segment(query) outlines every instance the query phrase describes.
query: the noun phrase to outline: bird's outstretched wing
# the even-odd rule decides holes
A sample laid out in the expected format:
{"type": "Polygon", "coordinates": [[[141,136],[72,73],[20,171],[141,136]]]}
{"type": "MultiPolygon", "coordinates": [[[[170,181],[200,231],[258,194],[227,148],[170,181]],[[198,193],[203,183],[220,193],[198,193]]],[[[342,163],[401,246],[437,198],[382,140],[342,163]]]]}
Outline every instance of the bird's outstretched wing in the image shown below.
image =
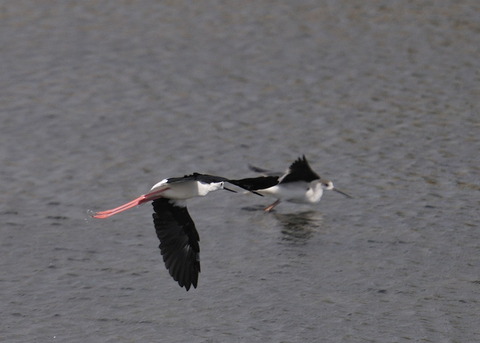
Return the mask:
{"type": "Polygon", "coordinates": [[[261,177],[247,178],[234,180],[227,181],[239,187],[257,194],[255,191],[264,189],[269,188],[278,184],[279,180],[278,176],[259,176],[261,177]]]}
{"type": "Polygon", "coordinates": [[[320,179],[320,176],[312,170],[305,156],[303,156],[294,161],[290,166],[285,175],[279,178],[279,183],[284,183],[301,181],[310,182],[314,180],[320,179]]]}
{"type": "Polygon", "coordinates": [[[248,163],[248,167],[250,170],[263,175],[264,176],[277,176],[279,177],[283,174],[280,172],[272,171],[262,168],[249,164],[248,163]]]}
{"type": "Polygon", "coordinates": [[[159,247],[166,267],[173,278],[182,287],[188,291],[192,285],[196,289],[198,281],[198,275],[200,271],[199,249],[199,236],[194,223],[188,212],[186,207],[182,202],[161,198],[152,202],[155,213],[153,213],[153,220],[157,236],[160,241],[159,247]]]}

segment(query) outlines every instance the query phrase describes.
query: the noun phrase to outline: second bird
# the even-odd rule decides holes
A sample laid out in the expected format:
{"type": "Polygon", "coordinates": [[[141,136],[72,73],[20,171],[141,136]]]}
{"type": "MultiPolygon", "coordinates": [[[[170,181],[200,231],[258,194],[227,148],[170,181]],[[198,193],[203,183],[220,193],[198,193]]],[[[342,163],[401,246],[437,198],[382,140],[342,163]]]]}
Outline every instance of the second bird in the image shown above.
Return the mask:
{"type": "Polygon", "coordinates": [[[234,180],[229,180],[229,182],[245,189],[259,194],[276,198],[277,200],[265,208],[264,211],[269,212],[282,201],[286,201],[296,203],[318,203],[321,199],[324,190],[332,190],[351,198],[350,195],[334,187],[332,181],[323,179],[316,173],[311,168],[305,156],[302,156],[293,162],[284,174],[278,173],[273,173],[261,168],[250,166],[251,170],[264,174],[264,176],[234,180]]]}

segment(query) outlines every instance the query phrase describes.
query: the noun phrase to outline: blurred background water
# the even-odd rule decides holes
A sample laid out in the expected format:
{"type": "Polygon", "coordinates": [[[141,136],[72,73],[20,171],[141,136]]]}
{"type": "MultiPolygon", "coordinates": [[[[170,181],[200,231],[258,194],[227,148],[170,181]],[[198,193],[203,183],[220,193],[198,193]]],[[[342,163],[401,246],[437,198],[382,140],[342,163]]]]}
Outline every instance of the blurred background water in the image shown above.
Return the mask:
{"type": "Polygon", "coordinates": [[[480,287],[479,175],[480,127],[480,4],[473,0],[421,2],[375,1],[258,1],[254,2],[122,1],[11,1],[0,4],[1,84],[0,101],[0,221],[0,341],[10,342],[479,342],[478,316],[480,287]],[[188,203],[201,237],[202,271],[197,289],[186,292],[171,279],[161,260],[151,218],[152,207],[145,205],[105,220],[88,219],[87,210],[101,210],[117,206],[145,192],[159,180],[196,171],[236,178],[251,176],[247,163],[281,171],[304,153],[314,169],[356,198],[348,199],[329,191],[317,206],[282,204],[270,215],[260,211],[271,199],[219,191],[188,203]]]}

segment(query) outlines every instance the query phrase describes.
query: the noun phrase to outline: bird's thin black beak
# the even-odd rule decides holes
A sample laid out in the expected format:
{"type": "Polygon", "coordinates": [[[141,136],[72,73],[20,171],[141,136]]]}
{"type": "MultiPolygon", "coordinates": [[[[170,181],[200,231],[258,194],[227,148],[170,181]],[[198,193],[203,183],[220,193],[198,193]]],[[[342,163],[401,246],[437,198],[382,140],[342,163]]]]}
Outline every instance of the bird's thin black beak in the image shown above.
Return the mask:
{"type": "Polygon", "coordinates": [[[353,198],[354,197],[336,188],[333,188],[333,191],[335,191],[349,198],[353,198]]]}
{"type": "Polygon", "coordinates": [[[226,187],[225,187],[222,189],[232,192],[236,193],[238,192],[234,190],[226,187]]]}

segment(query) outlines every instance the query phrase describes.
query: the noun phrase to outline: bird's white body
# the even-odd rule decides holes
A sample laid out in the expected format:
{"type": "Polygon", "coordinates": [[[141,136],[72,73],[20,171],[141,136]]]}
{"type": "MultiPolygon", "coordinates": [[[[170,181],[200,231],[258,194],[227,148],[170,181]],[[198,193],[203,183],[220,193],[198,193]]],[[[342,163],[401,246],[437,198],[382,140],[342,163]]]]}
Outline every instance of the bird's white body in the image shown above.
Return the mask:
{"type": "Polygon", "coordinates": [[[286,183],[284,184],[280,183],[274,186],[260,190],[256,190],[260,194],[295,203],[317,203],[320,201],[323,194],[323,189],[322,184],[319,180],[315,180],[310,182],[306,182],[302,181],[286,183]]]}
{"type": "Polygon", "coordinates": [[[210,192],[222,189],[224,188],[224,183],[222,180],[221,182],[205,183],[198,181],[194,180],[190,180],[181,182],[169,182],[169,179],[164,179],[153,186],[150,191],[147,195],[154,197],[158,194],[161,194],[162,197],[174,200],[183,200],[199,196],[206,196],[210,192]]]}

